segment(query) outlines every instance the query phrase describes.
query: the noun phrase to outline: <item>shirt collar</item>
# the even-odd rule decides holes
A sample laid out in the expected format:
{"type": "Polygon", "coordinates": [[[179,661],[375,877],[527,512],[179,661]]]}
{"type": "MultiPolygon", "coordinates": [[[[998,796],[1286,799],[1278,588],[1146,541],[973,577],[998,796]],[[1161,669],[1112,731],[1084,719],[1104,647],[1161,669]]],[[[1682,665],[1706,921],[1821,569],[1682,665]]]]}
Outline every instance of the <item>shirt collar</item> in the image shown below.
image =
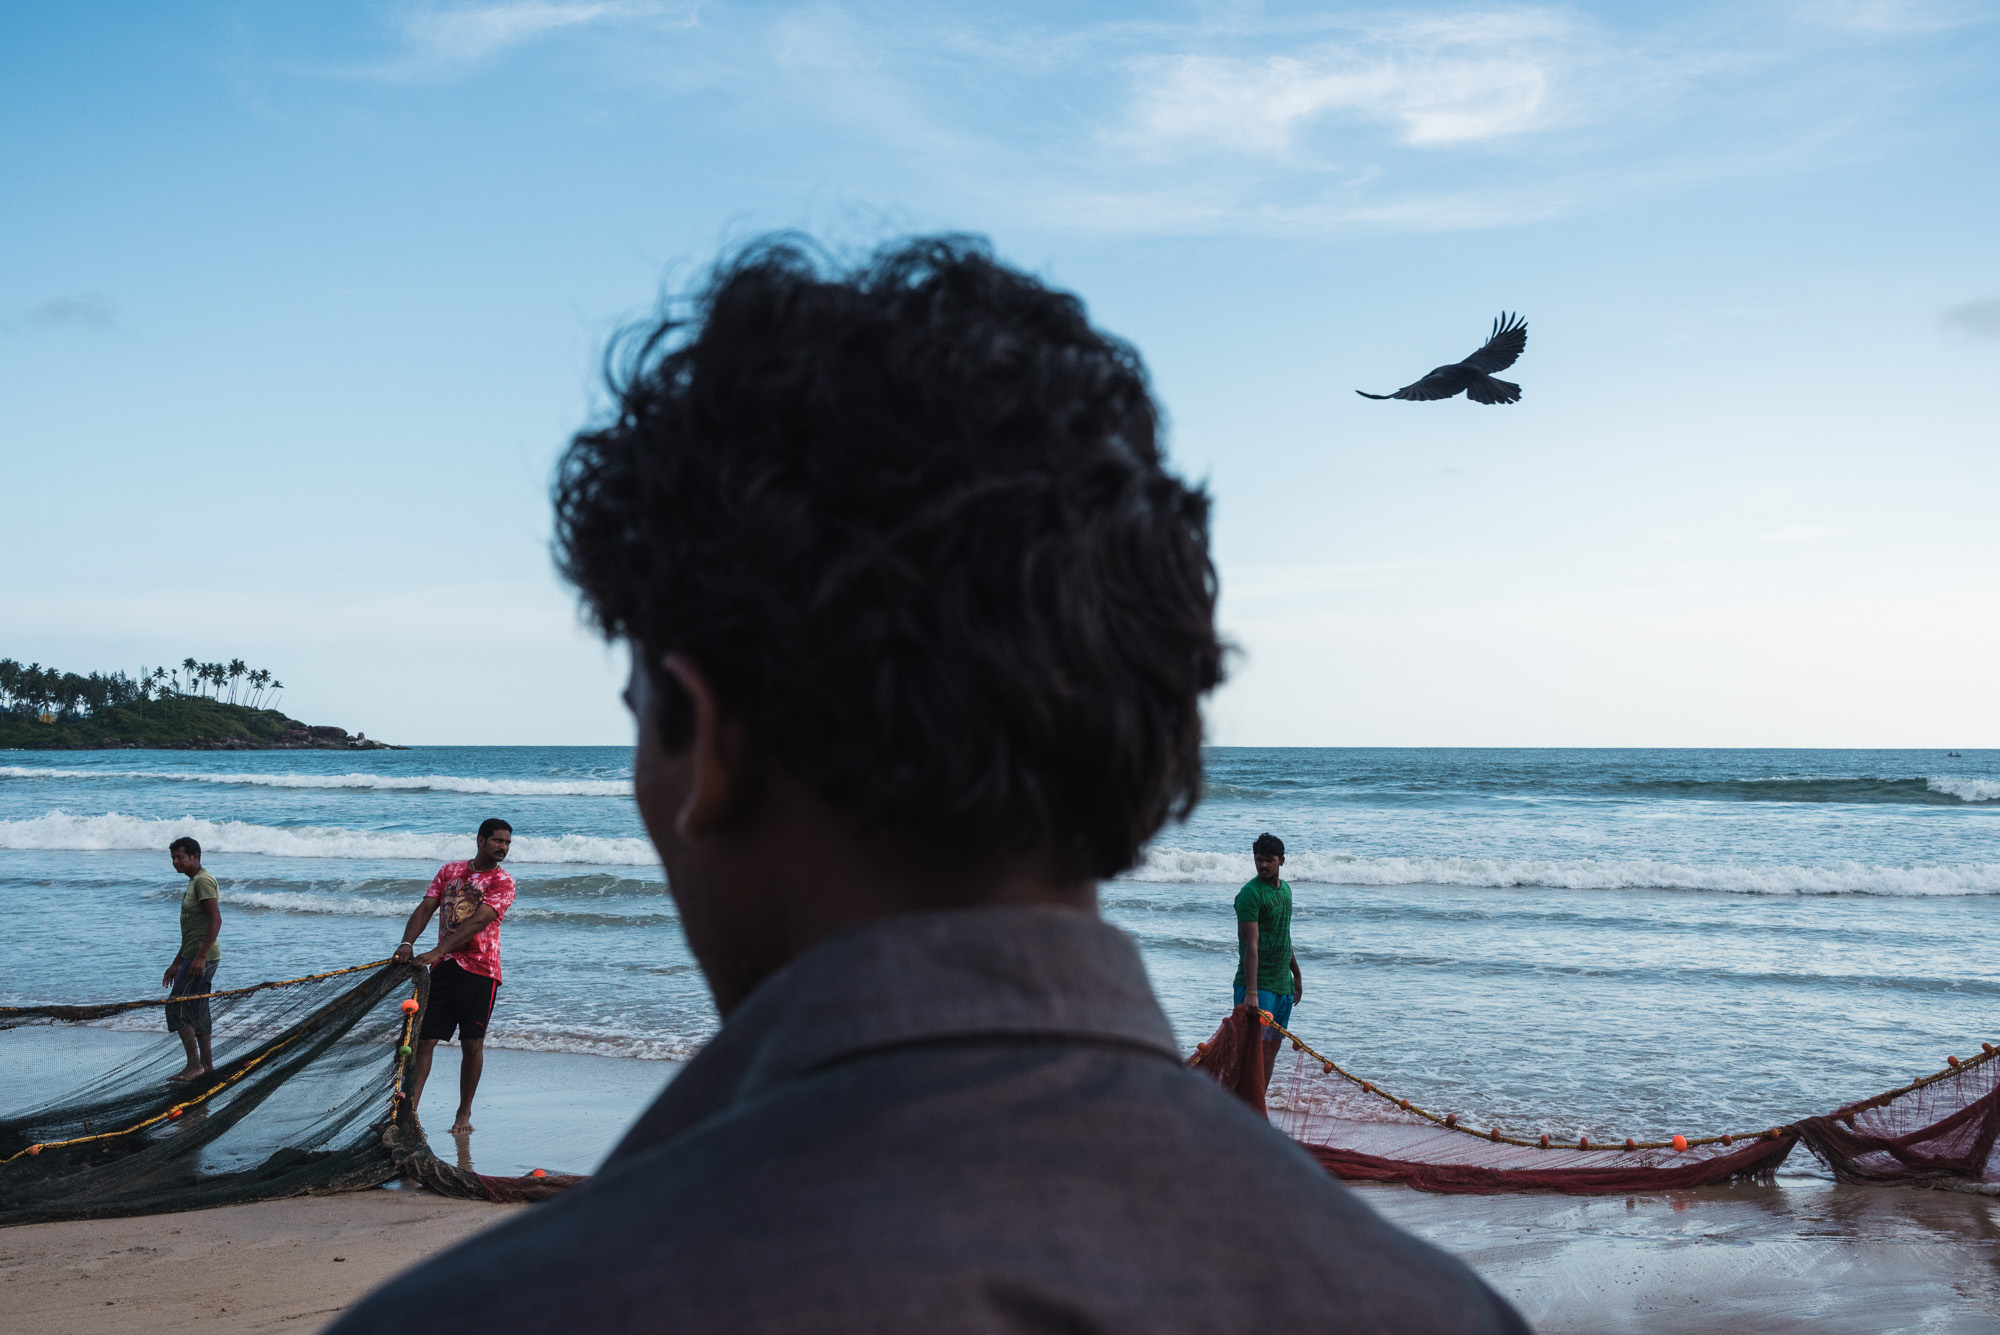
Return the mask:
{"type": "Polygon", "coordinates": [[[915,913],[874,920],[823,941],[761,983],[637,1122],[606,1162],[607,1167],[787,1078],[866,1052],[937,1040],[1002,1037],[1064,1038],[1137,1047],[1178,1062],[1178,1049],[1131,939],[1090,912],[1048,907],[993,907],[915,913]]]}

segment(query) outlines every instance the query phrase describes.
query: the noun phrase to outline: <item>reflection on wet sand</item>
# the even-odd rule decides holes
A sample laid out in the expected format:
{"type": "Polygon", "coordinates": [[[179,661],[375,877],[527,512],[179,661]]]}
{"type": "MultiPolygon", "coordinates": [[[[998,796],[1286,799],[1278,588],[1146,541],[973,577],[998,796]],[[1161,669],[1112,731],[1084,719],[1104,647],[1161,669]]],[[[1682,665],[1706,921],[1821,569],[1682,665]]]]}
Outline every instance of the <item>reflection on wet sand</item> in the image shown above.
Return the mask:
{"type": "Polygon", "coordinates": [[[1886,1331],[1990,1332],[2000,1326],[2000,1221],[1990,1195],[1907,1187],[1857,1186],[1789,1174],[1774,1184],[1740,1183],[1665,1194],[1624,1197],[1492,1196],[1470,1207],[1463,1197],[1430,1196],[1396,1187],[1360,1187],[1360,1196],[1378,1212],[1466,1259],[1545,1335],[1561,1332],[1886,1331]]]}

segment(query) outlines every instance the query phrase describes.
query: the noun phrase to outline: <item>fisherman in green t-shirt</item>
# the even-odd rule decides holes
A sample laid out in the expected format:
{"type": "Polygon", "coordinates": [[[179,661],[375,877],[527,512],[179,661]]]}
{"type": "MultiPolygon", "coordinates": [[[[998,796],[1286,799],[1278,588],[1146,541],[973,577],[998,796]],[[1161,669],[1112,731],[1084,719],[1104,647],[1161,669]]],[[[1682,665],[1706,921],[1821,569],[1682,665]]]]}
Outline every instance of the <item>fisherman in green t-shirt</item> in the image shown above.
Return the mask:
{"type": "MultiPolygon", "coordinates": [[[[1243,1005],[1248,997],[1246,979],[1255,978],[1257,1008],[1269,1014],[1265,1024],[1288,1025],[1293,1006],[1303,997],[1302,977],[1291,944],[1292,891],[1279,875],[1285,859],[1283,841],[1266,832],[1253,841],[1252,851],[1257,875],[1240,889],[1234,901],[1239,930],[1240,963],[1234,984],[1234,1004],[1243,1005]]],[[[1280,1037],[1275,1029],[1266,1028],[1265,1038],[1274,1044],[1280,1037]]]]}
{"type": "Polygon", "coordinates": [[[220,952],[217,940],[222,922],[216,880],[202,865],[200,844],[192,837],[183,837],[170,844],[170,857],[175,871],[190,878],[180,904],[181,944],[161,983],[170,988],[170,998],[189,997],[198,999],[186,1001],[170,1000],[165,1009],[166,1026],[181,1036],[187,1055],[187,1067],[167,1079],[175,1083],[193,1082],[213,1070],[211,1044],[212,1022],[207,994],[211,992],[220,952]]]}

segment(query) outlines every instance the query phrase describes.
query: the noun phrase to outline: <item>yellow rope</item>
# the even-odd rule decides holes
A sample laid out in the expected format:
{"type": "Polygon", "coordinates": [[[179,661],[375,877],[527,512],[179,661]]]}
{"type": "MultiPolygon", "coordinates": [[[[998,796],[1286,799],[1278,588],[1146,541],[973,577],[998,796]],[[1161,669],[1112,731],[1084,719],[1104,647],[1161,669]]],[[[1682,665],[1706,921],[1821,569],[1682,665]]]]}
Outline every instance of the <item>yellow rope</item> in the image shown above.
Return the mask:
{"type": "MultiPolygon", "coordinates": [[[[30,1145],[0,1161],[0,1167],[22,1157],[37,1156],[44,1150],[111,1139],[129,1135],[180,1115],[188,1108],[200,1105],[226,1089],[277,1053],[313,1031],[302,1029],[247,1062],[232,1075],[192,1098],[171,1106],[159,1114],[118,1130],[30,1145]]],[[[266,983],[222,993],[204,994],[208,996],[242,995],[264,989],[320,980],[390,964],[393,960],[384,960],[281,982],[266,983]]],[[[406,1044],[416,1013],[405,1013],[403,1024],[403,1040],[399,1047],[406,1044]]],[[[404,1059],[398,1052],[395,1087],[399,1090],[404,1059]]],[[[177,1002],[203,998],[185,997],[172,999],[177,1002]]],[[[130,1003],[136,1005],[157,1003],[130,1003]]]]}
{"type": "Polygon", "coordinates": [[[0,1007],[0,1016],[25,1014],[55,1010],[86,1010],[107,1014],[119,1011],[156,1006],[176,1005],[201,1000],[244,995],[266,990],[286,987],[381,967],[394,962],[391,958],[286,980],[272,980],[240,988],[207,993],[114,1003],[91,1003],[55,1006],[51,1005],[12,1007],[0,1007]]]}
{"type": "MultiPolygon", "coordinates": [[[[1321,1062],[1325,1074],[1338,1074],[1368,1093],[1384,1099],[1403,1111],[1414,1113],[1444,1129],[1487,1141],[1529,1148],[1561,1148],[1583,1150],[1580,1146],[1556,1143],[1546,1136],[1534,1141],[1499,1134],[1497,1129],[1481,1132],[1459,1124],[1456,1117],[1444,1117],[1390,1094],[1371,1082],[1360,1078],[1318,1052],[1274,1020],[1269,1011],[1257,1011],[1263,1022],[1290,1041],[1295,1049],[1321,1062]]],[[[2000,1056],[2000,1050],[1984,1044],[1982,1053],[1928,1076],[1920,1076],[1909,1084],[1843,1108],[1834,1115],[1851,1121],[1854,1113],[1880,1106],[1950,1076],[1961,1074],[2000,1056]]],[[[1684,1138],[1686,1148],[1787,1135],[1785,1128],[1771,1128],[1744,1134],[1733,1133],[1697,1138],[1684,1138]]],[[[1588,1146],[1587,1152],[1621,1153],[1641,1149],[1673,1149],[1672,1141],[1634,1141],[1588,1146]]],[[[1191,1064],[1200,1065],[1206,1049],[1199,1050],[1191,1064]]]]}

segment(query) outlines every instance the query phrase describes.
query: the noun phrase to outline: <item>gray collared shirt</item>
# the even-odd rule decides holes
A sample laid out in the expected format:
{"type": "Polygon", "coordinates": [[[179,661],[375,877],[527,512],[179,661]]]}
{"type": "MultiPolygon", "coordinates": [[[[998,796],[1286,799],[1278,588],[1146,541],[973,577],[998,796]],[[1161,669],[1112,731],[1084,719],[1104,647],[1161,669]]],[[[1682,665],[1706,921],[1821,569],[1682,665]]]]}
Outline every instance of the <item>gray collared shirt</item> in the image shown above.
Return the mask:
{"type": "Polygon", "coordinates": [[[1137,1332],[1219,1331],[1523,1332],[1521,1319],[1462,1263],[1380,1220],[1287,1139],[1204,1077],[1185,1069],[1131,940],[1089,913],[1045,908],[989,908],[913,914],[871,922],[825,941],[764,982],[640,1118],[590,1182],[459,1246],[383,1287],[343,1319],[334,1330],[541,1335],[552,1330],[626,1331],[1137,1332]]]}

